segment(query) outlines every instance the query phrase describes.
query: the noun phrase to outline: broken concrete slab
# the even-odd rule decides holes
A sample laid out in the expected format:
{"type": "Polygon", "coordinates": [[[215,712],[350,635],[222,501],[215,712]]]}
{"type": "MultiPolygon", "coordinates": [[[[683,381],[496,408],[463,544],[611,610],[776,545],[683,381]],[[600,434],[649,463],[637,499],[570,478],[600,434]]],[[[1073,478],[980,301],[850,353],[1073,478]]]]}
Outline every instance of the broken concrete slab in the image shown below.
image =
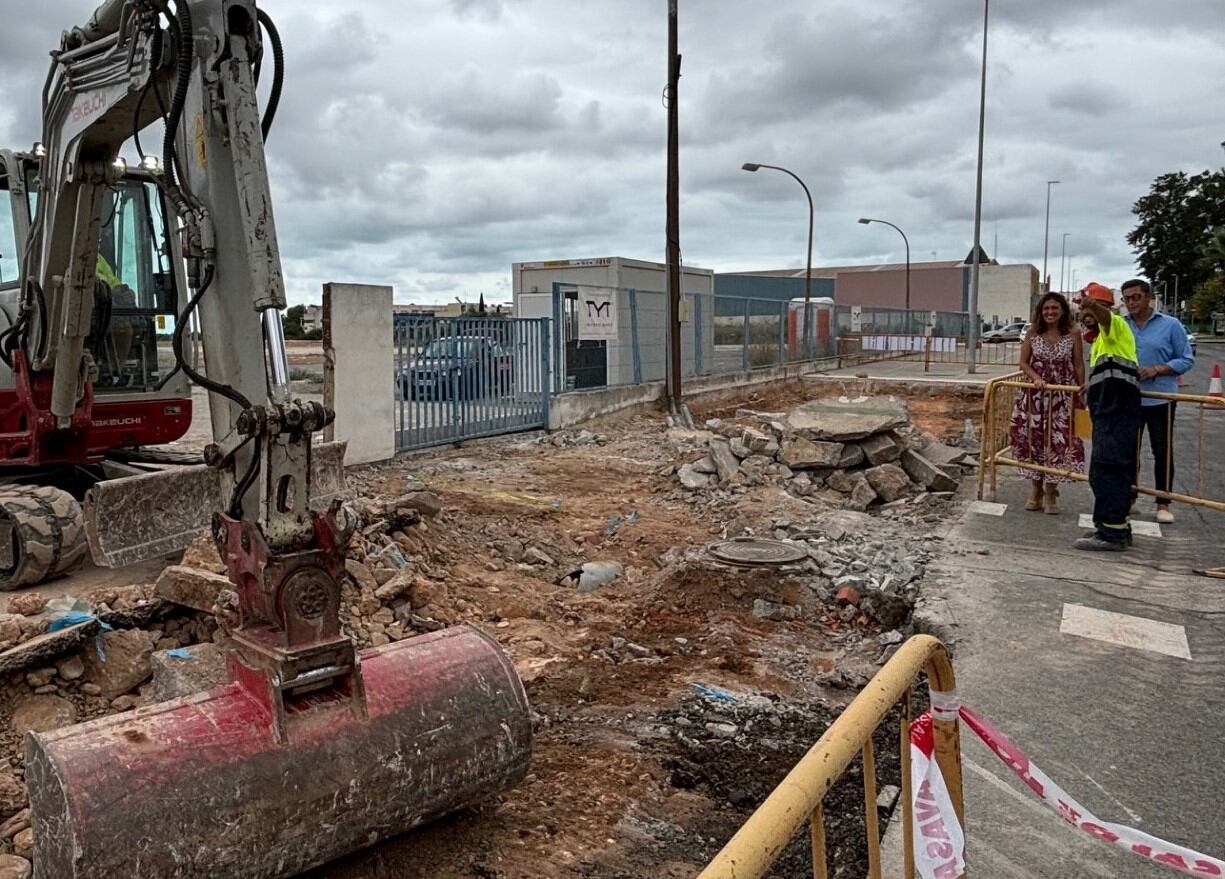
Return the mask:
{"type": "Polygon", "coordinates": [[[715,465],[720,483],[728,483],[740,469],[740,463],[736,456],[732,453],[729,441],[721,437],[712,437],[710,444],[710,453],[715,465]]]}
{"type": "Polygon", "coordinates": [[[909,496],[913,491],[913,486],[905,470],[896,464],[887,463],[863,471],[871,487],[885,503],[890,503],[909,496]]]}
{"type": "Polygon", "coordinates": [[[151,633],[138,629],[105,631],[96,638],[86,642],[83,657],[86,667],[84,679],[100,687],[102,695],[112,698],[125,694],[147,680],[152,673],[151,659],[154,649],[154,642],[151,633]]]}
{"type": "Polygon", "coordinates": [[[22,671],[32,667],[42,667],[52,662],[58,657],[76,648],[87,638],[96,633],[100,626],[100,622],[94,619],[54,632],[45,633],[0,653],[0,674],[22,671]]]}
{"type": "Polygon", "coordinates": [[[31,731],[46,732],[76,723],[77,713],[72,703],[63,697],[55,695],[34,695],[19,701],[12,712],[11,724],[13,731],[22,736],[31,731]]]}
{"type": "Polygon", "coordinates": [[[851,495],[849,506],[852,510],[862,511],[866,511],[871,504],[878,500],[878,494],[865,478],[854,485],[851,495]]]}
{"type": "Polygon", "coordinates": [[[678,476],[682,486],[688,489],[693,490],[709,488],[711,484],[711,476],[701,473],[692,464],[685,464],[680,467],[678,471],[678,476]]]}
{"type": "Polygon", "coordinates": [[[152,676],[148,685],[142,689],[141,695],[146,704],[164,701],[209,690],[229,682],[225,653],[217,644],[203,643],[188,647],[154,652],[150,660],[152,676]]]}
{"type": "Polygon", "coordinates": [[[211,612],[221,590],[233,588],[230,580],[225,576],[201,569],[178,565],[172,565],[163,570],[156,583],[156,594],[166,601],[206,613],[211,612]]]}
{"type": "Polygon", "coordinates": [[[867,437],[858,444],[870,464],[874,466],[899,460],[902,452],[902,445],[892,433],[886,432],[867,437]]]}
{"type": "Polygon", "coordinates": [[[940,492],[955,491],[959,483],[921,454],[909,449],[901,455],[901,463],[907,475],[916,483],[930,490],[940,492]]]}
{"type": "Polygon", "coordinates": [[[786,422],[792,431],[809,439],[836,442],[858,441],[882,432],[903,427],[908,423],[908,411],[904,401],[875,396],[862,401],[818,400],[805,403],[786,414],[786,422]]]}
{"type": "Polygon", "coordinates": [[[694,472],[706,475],[713,475],[718,472],[712,457],[708,455],[695,461],[690,465],[694,472]]]}
{"type": "Polygon", "coordinates": [[[932,439],[919,447],[917,451],[934,464],[938,466],[962,464],[969,456],[965,449],[949,446],[932,439]]]}
{"type": "Polygon", "coordinates": [[[803,437],[793,437],[784,440],[779,458],[781,462],[794,470],[817,469],[830,469],[838,467],[843,455],[844,446],[840,443],[814,441],[803,437]]]}
{"type": "Polygon", "coordinates": [[[847,443],[844,447],[842,456],[837,466],[840,469],[844,470],[853,468],[863,464],[866,458],[864,451],[859,445],[852,443],[847,443]]]}
{"type": "Polygon", "coordinates": [[[755,617],[779,622],[797,619],[802,615],[801,608],[794,606],[777,603],[761,598],[754,599],[751,613],[755,617]]]}

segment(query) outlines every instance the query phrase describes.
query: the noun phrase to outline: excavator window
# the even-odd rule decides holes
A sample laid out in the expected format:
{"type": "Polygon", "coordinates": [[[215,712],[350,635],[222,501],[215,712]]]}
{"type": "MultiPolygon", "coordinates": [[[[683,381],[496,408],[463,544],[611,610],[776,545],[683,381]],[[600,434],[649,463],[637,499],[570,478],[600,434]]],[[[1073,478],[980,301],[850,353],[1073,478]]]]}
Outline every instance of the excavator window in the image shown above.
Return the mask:
{"type": "Polygon", "coordinates": [[[160,194],[154,182],[124,177],[111,191],[110,205],[103,211],[99,250],[99,279],[105,281],[96,297],[92,351],[100,372],[95,387],[97,393],[142,391],[156,386],[164,372],[174,367],[169,338],[173,332],[177,297],[165,215],[160,194]]]}
{"type": "Polygon", "coordinates": [[[7,175],[0,172],[0,290],[19,286],[19,272],[15,224],[10,202],[10,192],[7,175]]]}

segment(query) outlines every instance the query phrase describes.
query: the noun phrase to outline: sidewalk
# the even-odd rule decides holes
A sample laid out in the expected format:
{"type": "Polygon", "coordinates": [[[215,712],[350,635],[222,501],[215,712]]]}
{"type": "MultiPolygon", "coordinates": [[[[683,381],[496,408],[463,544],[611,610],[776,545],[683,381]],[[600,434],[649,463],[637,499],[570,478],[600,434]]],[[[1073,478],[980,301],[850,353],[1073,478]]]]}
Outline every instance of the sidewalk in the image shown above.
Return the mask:
{"type": "MultiPolygon", "coordinates": [[[[1084,484],[1064,486],[1060,517],[1023,511],[1027,485],[1011,470],[1002,471],[997,506],[972,504],[946,537],[946,552],[936,568],[945,583],[944,599],[958,634],[954,662],[961,698],[997,724],[1050,775],[1102,819],[1127,824],[1220,858],[1225,852],[1225,804],[1219,794],[1225,762],[1219,743],[1225,716],[1225,590],[1221,582],[1193,575],[1190,569],[1225,562],[1225,516],[1177,506],[1178,523],[1158,527],[1145,500],[1134,549],[1122,554],[1081,553],[1073,549],[1080,517],[1092,504],[1084,484]]],[[[1037,802],[998,759],[970,735],[963,735],[967,824],[967,860],[972,874],[993,877],[1156,877],[1175,873],[1074,831],[1037,802]]],[[[901,822],[894,820],[889,837],[895,860],[900,856],[901,822]]]]}

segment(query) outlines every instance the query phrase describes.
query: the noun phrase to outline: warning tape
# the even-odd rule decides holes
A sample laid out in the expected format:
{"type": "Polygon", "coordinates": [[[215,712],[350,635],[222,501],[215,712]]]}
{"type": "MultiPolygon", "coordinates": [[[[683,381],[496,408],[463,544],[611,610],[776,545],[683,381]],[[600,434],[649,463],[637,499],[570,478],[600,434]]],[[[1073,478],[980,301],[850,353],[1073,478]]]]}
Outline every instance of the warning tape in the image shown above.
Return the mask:
{"type": "MultiPolygon", "coordinates": [[[[1225,862],[1155,837],[1131,827],[1101,820],[1073,798],[1034,763],[1012,740],[979,714],[963,705],[956,714],[1017,776],[1037,797],[1067,823],[1096,838],[1188,875],[1198,877],[1225,877],[1225,862]]],[[[912,780],[916,867],[923,879],[945,879],[960,876],[964,869],[964,842],[961,828],[933,755],[934,745],[930,712],[925,712],[911,727],[912,780]]],[[[950,719],[949,706],[941,704],[941,719],[950,719]]]]}

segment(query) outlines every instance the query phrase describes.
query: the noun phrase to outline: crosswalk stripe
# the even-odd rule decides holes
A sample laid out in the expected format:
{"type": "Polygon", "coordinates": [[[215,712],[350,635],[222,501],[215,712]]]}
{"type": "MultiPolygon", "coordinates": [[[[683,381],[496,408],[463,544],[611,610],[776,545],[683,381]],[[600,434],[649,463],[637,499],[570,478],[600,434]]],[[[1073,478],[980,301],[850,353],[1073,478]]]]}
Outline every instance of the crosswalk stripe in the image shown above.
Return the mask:
{"type": "MultiPolygon", "coordinates": [[[[1163,534],[1159,523],[1132,519],[1130,523],[1134,534],[1140,536],[1162,538],[1163,534]]],[[[1079,519],[1079,527],[1089,529],[1095,528],[1091,514],[1081,513],[1079,519]]]]}
{"type": "Polygon", "coordinates": [[[1192,659],[1184,626],[1072,604],[1064,603],[1060,633],[1077,636],[1135,649],[1144,650],[1187,660],[1192,659]]]}

